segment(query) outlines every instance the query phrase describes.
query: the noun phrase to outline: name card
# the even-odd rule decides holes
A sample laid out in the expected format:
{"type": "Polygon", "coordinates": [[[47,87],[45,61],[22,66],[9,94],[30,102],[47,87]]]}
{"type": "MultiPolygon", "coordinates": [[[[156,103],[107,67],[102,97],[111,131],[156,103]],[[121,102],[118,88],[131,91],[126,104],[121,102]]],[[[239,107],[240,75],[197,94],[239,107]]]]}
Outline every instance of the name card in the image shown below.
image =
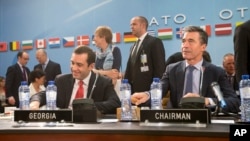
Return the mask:
{"type": "Polygon", "coordinates": [[[33,122],[63,122],[72,122],[72,110],[66,109],[62,109],[58,110],[15,110],[14,113],[14,121],[18,121],[33,122]]]}
{"type": "Polygon", "coordinates": [[[173,109],[155,110],[151,110],[147,109],[149,110],[141,110],[140,113],[140,121],[143,122],[157,122],[176,123],[202,123],[207,124],[211,123],[210,115],[210,111],[207,109],[173,109]]]}

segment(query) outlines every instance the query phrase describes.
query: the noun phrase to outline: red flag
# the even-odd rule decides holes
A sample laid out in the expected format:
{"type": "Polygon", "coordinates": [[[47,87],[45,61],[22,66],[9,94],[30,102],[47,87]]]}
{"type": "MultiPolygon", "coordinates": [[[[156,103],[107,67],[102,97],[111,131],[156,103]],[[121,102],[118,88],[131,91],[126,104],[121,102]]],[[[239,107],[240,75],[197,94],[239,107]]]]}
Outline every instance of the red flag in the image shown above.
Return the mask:
{"type": "Polygon", "coordinates": [[[4,52],[7,51],[7,42],[0,42],[0,52],[4,52]]]}
{"type": "Polygon", "coordinates": [[[44,39],[37,39],[36,42],[36,48],[39,48],[37,49],[42,48],[46,48],[46,40],[44,39]]]}
{"type": "Polygon", "coordinates": [[[215,27],[215,34],[218,35],[230,35],[232,32],[232,27],[231,23],[227,23],[225,24],[216,24],[215,27]]]}
{"type": "Polygon", "coordinates": [[[89,45],[89,42],[90,40],[88,35],[81,35],[77,36],[77,46],[85,45],[89,45]]]}

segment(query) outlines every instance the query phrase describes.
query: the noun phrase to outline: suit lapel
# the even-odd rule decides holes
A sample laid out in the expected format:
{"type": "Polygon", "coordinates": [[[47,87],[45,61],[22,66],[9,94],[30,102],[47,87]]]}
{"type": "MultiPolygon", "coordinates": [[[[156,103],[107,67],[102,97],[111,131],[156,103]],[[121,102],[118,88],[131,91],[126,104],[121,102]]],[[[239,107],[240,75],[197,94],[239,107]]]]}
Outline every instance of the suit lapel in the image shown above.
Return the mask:
{"type": "Polygon", "coordinates": [[[176,82],[178,87],[177,90],[178,95],[179,93],[178,98],[179,96],[178,100],[179,98],[180,100],[183,95],[184,86],[185,74],[185,61],[182,61],[182,62],[177,69],[177,71],[175,75],[176,77],[177,82],[176,80],[176,82]]]}
{"type": "Polygon", "coordinates": [[[89,82],[88,90],[87,94],[87,98],[89,98],[93,85],[94,82],[96,77],[96,74],[92,72],[91,75],[89,82]]]}

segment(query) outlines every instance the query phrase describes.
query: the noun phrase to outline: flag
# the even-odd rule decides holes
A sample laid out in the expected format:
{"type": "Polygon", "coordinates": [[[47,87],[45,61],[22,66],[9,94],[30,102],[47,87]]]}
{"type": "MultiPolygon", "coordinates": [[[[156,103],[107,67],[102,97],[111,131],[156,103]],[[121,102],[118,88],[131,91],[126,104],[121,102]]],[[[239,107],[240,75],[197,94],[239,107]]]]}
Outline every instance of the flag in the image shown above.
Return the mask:
{"type": "Polygon", "coordinates": [[[29,50],[33,48],[33,40],[25,40],[23,41],[22,42],[22,49],[25,50],[29,50]]]}
{"type": "Polygon", "coordinates": [[[133,42],[137,41],[137,37],[132,34],[132,32],[124,32],[124,42],[133,42]]]}
{"type": "Polygon", "coordinates": [[[183,32],[182,34],[182,32],[183,28],[179,27],[181,28],[176,28],[176,37],[177,39],[181,39],[182,37],[183,32]]]}
{"type": "Polygon", "coordinates": [[[236,27],[244,23],[245,22],[237,21],[236,23],[236,27]]]}
{"type": "Polygon", "coordinates": [[[121,37],[120,33],[112,33],[112,43],[120,43],[121,41],[121,37]]]}
{"type": "Polygon", "coordinates": [[[71,47],[75,46],[75,40],[73,36],[71,37],[64,37],[63,40],[63,46],[66,47],[71,47]]]}
{"type": "Polygon", "coordinates": [[[4,52],[7,51],[7,42],[0,42],[0,52],[4,52]]]}
{"type": "Polygon", "coordinates": [[[37,39],[36,42],[36,47],[37,49],[42,48],[46,48],[46,40],[44,39],[37,39]]]}
{"type": "Polygon", "coordinates": [[[173,32],[172,28],[165,28],[163,29],[158,29],[158,37],[162,40],[168,39],[172,39],[173,33],[173,32]]]}
{"type": "Polygon", "coordinates": [[[92,37],[92,44],[95,45],[94,36],[93,34],[92,37]]]}
{"type": "Polygon", "coordinates": [[[148,34],[154,37],[155,37],[155,31],[153,30],[148,30],[148,32],[147,30],[148,34]]]}
{"type": "Polygon", "coordinates": [[[60,47],[60,38],[51,38],[47,41],[49,41],[49,47],[53,48],[60,47]]]}
{"type": "Polygon", "coordinates": [[[225,24],[216,24],[215,27],[215,34],[218,35],[230,35],[232,32],[232,27],[231,23],[227,23],[225,24]]]}
{"type": "Polygon", "coordinates": [[[89,45],[89,42],[90,40],[88,35],[81,35],[77,36],[77,46],[85,45],[89,45]]]}
{"type": "Polygon", "coordinates": [[[211,25],[203,25],[199,27],[201,28],[209,35],[207,36],[211,36],[211,25]]]}
{"type": "Polygon", "coordinates": [[[18,41],[14,41],[10,42],[10,50],[13,51],[19,50],[20,46],[20,42],[18,41]]]}

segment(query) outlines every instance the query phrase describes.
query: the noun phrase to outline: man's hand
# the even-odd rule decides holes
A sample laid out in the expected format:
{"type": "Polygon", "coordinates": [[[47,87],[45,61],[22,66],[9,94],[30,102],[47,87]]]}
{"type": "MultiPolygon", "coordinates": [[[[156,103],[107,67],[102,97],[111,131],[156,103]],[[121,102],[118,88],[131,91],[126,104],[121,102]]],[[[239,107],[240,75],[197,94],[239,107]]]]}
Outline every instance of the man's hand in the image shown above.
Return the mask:
{"type": "Polygon", "coordinates": [[[32,101],[30,104],[30,109],[33,110],[39,110],[40,104],[40,102],[38,101],[32,101]]]}
{"type": "Polygon", "coordinates": [[[136,105],[138,105],[142,103],[145,103],[150,97],[147,93],[143,92],[139,92],[141,93],[134,93],[131,97],[131,102],[136,105]]]}
{"type": "Polygon", "coordinates": [[[15,105],[16,102],[14,97],[12,96],[8,98],[8,103],[12,105],[15,105]]]}

